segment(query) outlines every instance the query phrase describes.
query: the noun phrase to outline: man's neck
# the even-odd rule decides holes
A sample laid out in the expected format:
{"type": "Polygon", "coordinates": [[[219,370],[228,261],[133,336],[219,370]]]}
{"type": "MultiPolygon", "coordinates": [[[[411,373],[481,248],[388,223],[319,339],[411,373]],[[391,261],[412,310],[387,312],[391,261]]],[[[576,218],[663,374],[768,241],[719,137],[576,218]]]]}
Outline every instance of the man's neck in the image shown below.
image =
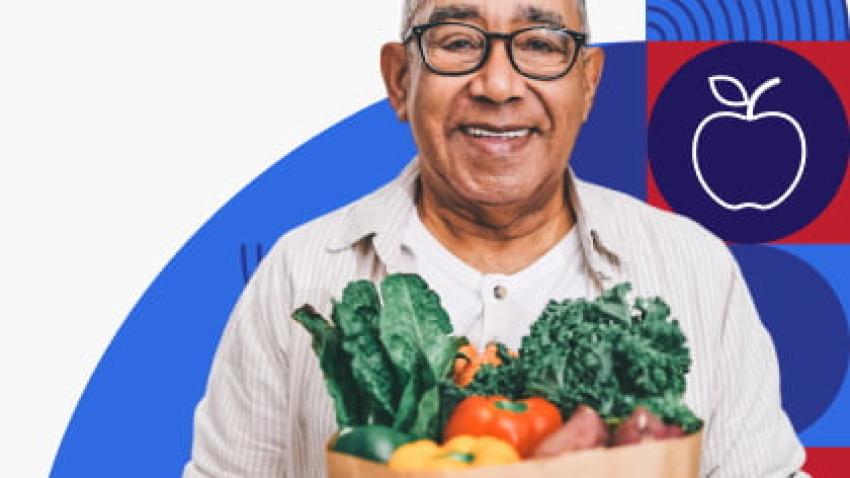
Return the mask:
{"type": "Polygon", "coordinates": [[[482,273],[512,274],[527,267],[557,244],[570,231],[575,221],[570,207],[566,203],[562,181],[559,188],[555,188],[551,193],[523,206],[484,207],[453,202],[429,189],[426,185],[421,184],[417,202],[417,210],[422,223],[437,240],[457,257],[482,273]]]}

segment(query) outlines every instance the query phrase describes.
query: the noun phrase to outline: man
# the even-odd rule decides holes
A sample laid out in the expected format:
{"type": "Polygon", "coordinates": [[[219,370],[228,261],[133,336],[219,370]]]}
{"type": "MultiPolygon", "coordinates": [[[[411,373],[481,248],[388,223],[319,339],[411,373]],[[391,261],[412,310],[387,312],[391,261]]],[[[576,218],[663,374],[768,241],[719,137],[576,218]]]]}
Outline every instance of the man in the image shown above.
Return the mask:
{"type": "Polygon", "coordinates": [[[786,477],[797,471],[805,455],[780,405],[777,362],[769,336],[761,325],[739,270],[724,244],[690,221],[651,208],[624,195],[576,180],[567,164],[579,129],[588,117],[602,70],[603,51],[586,47],[584,4],[577,0],[411,0],[406,2],[404,42],[385,45],[380,59],[390,101],[399,118],[410,123],[420,154],[397,179],[369,196],[285,235],[264,261],[235,308],[217,352],[206,395],[197,410],[193,458],[185,470],[185,477],[310,477],[323,475],[323,447],[336,427],[331,403],[307,334],[290,317],[294,309],[308,302],[328,316],[331,298],[338,297],[347,282],[364,277],[377,280],[392,272],[419,272],[440,295],[456,330],[481,348],[490,339],[516,346],[548,299],[594,295],[620,282],[631,281],[638,295],[660,295],[668,301],[688,338],[694,360],[685,401],[706,422],[702,475],[717,477],[786,477]]]}

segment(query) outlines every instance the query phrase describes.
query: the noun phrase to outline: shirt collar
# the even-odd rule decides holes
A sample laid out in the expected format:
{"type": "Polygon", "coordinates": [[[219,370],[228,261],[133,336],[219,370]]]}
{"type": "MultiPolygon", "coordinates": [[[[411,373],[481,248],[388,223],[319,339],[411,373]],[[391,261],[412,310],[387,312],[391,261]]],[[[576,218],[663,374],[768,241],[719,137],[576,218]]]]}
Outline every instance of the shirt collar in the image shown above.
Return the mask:
{"type": "MultiPolygon", "coordinates": [[[[391,271],[401,253],[401,243],[409,215],[414,207],[420,160],[416,158],[407,165],[396,179],[351,206],[348,210],[339,235],[333,237],[326,248],[330,251],[340,251],[366,238],[370,238],[377,254],[391,271]]],[[[610,207],[599,193],[599,188],[578,179],[569,167],[566,174],[566,186],[568,190],[568,197],[576,216],[576,225],[583,251],[588,264],[598,280],[606,287],[617,277],[625,259],[611,211],[605,209],[610,207]]]]}

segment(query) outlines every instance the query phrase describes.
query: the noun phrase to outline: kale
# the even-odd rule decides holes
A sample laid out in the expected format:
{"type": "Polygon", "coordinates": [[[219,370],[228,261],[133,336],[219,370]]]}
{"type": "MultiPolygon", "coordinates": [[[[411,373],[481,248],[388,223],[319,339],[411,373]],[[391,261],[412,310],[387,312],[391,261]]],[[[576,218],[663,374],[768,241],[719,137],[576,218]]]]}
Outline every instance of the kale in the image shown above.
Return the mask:
{"type": "Polygon", "coordinates": [[[626,418],[640,404],[658,415],[667,423],[674,423],[691,433],[703,424],[681,401],[685,391],[685,375],[690,370],[691,361],[685,338],[676,320],[668,320],[671,310],[660,298],[637,299],[630,306],[626,297],[631,288],[629,284],[619,284],[592,302],[582,299],[549,302],[522,342],[518,359],[507,361],[503,367],[482,367],[464,393],[444,386],[444,395],[447,401],[460,393],[507,396],[514,399],[541,396],[556,404],[566,418],[570,416],[577,406],[583,404],[591,406],[606,420],[613,422],[626,418]]]}
{"type": "Polygon", "coordinates": [[[441,384],[449,378],[458,349],[467,343],[465,339],[451,336],[452,327],[438,297],[419,276],[410,274],[394,274],[385,278],[381,284],[380,298],[372,282],[363,280],[352,282],[345,289],[339,302],[334,301],[330,323],[307,305],[296,310],[292,316],[313,336],[312,346],[318,357],[329,393],[333,399],[338,427],[372,424],[385,425],[418,436],[437,439],[441,428],[441,384]]]}

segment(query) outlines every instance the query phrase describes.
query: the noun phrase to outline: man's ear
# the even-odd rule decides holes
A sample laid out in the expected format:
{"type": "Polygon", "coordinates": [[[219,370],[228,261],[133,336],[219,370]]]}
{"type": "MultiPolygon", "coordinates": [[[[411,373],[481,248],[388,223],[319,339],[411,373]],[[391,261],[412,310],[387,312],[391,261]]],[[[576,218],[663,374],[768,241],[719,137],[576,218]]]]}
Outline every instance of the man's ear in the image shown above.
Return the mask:
{"type": "Polygon", "coordinates": [[[389,43],[384,45],[381,51],[381,66],[382,74],[390,103],[396,113],[400,121],[408,121],[407,101],[410,84],[410,79],[407,55],[407,47],[400,43],[389,43]]]}
{"type": "Polygon", "coordinates": [[[583,63],[582,68],[582,72],[584,76],[584,94],[585,98],[584,109],[584,120],[587,121],[596,95],[597,89],[601,80],[604,64],[604,53],[601,48],[595,47],[586,49],[579,60],[583,63]]]}

